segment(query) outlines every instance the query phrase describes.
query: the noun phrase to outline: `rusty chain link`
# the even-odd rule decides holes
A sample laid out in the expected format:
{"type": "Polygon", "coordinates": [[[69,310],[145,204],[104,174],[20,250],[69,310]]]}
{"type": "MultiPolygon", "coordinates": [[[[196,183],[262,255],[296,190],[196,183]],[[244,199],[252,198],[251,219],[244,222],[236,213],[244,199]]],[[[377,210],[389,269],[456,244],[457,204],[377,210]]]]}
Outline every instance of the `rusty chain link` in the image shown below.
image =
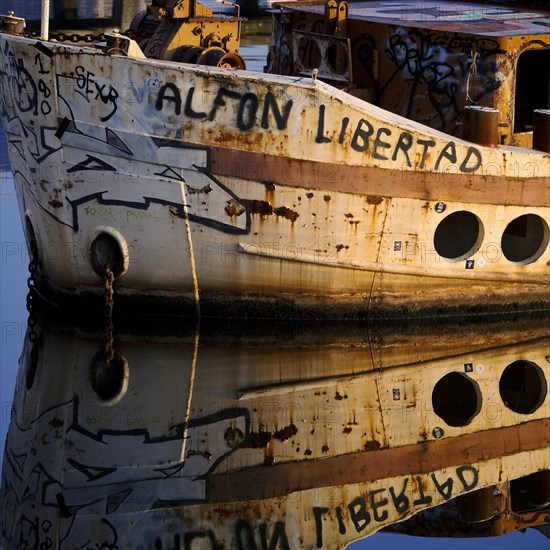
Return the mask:
{"type": "Polygon", "coordinates": [[[104,280],[105,288],[104,297],[105,295],[106,321],[105,344],[105,360],[108,364],[112,361],[114,354],[114,341],[113,318],[113,302],[114,292],[113,285],[115,278],[114,274],[111,268],[107,266],[105,269],[105,276],[104,280]]]}
{"type": "MultiPolygon", "coordinates": [[[[59,42],[81,43],[82,42],[90,44],[97,41],[101,41],[105,39],[105,33],[91,34],[92,33],[83,34],[58,32],[58,33],[49,33],[49,39],[59,42]]],[[[149,32],[145,33],[143,36],[129,29],[120,33],[120,34],[131,38],[142,37],[148,37],[152,34],[149,32]]],[[[28,38],[40,38],[40,31],[25,27],[24,32],[24,36],[28,38]]]]}
{"type": "Polygon", "coordinates": [[[37,293],[35,285],[35,274],[37,270],[38,264],[37,260],[35,258],[31,258],[28,268],[29,272],[29,276],[27,280],[27,284],[28,290],[26,298],[26,308],[29,314],[27,323],[29,331],[29,339],[32,344],[38,341],[38,333],[36,328],[37,322],[35,308],[35,302],[37,297],[37,293]]]}

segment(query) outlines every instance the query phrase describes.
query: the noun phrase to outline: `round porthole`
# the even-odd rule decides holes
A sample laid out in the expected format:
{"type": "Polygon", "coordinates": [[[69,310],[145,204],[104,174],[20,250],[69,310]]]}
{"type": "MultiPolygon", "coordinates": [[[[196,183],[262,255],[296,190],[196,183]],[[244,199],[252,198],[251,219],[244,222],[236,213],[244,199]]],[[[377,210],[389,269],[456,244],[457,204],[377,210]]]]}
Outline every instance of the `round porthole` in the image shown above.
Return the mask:
{"type": "Polygon", "coordinates": [[[318,44],[311,37],[303,36],[298,43],[298,57],[303,66],[307,70],[311,70],[319,67],[321,60],[321,53],[318,44]]]}
{"type": "Polygon", "coordinates": [[[333,72],[336,74],[341,75],[345,74],[348,65],[347,52],[343,45],[339,43],[333,43],[328,47],[327,54],[327,58],[328,64],[333,72]]]}
{"type": "Polygon", "coordinates": [[[437,226],[434,236],[434,245],[435,249],[439,255],[450,260],[457,261],[462,260],[471,256],[478,250],[483,239],[483,229],[480,219],[474,214],[467,211],[457,211],[446,216],[437,226]]]}
{"type": "Polygon", "coordinates": [[[507,226],[502,236],[501,242],[501,246],[503,254],[509,261],[521,264],[527,264],[532,263],[538,259],[544,252],[548,245],[550,237],[550,232],[547,224],[540,216],[533,214],[526,214],[513,219],[507,226]]]}
{"type": "Polygon", "coordinates": [[[503,372],[499,382],[499,386],[500,396],[507,408],[515,412],[522,414],[532,414],[540,407],[546,398],[547,390],[547,382],[543,370],[536,364],[530,361],[524,360],[517,360],[506,367],[503,372]]]}
{"type": "Polygon", "coordinates": [[[442,377],[436,384],[432,392],[432,403],[434,412],[449,426],[458,427],[467,425],[480,412],[482,399],[478,384],[463,373],[457,372],[451,372],[442,377]]]}

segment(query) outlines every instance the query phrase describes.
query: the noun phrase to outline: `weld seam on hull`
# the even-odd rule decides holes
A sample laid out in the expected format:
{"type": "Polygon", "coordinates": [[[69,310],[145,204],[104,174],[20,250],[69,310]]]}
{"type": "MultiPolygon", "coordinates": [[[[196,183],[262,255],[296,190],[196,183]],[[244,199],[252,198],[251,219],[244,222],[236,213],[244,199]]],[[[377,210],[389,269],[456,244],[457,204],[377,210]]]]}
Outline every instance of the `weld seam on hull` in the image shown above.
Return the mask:
{"type": "Polygon", "coordinates": [[[417,269],[413,267],[392,265],[385,263],[368,262],[321,259],[312,254],[302,251],[299,258],[295,258],[287,254],[259,250],[253,245],[238,243],[237,251],[243,254],[301,263],[320,265],[330,267],[400,275],[408,275],[412,277],[427,277],[441,279],[456,279],[475,280],[476,282],[487,281],[517,283],[549,284],[549,278],[547,274],[528,274],[521,276],[515,273],[493,273],[485,274],[464,272],[445,275],[431,271],[417,269]]]}

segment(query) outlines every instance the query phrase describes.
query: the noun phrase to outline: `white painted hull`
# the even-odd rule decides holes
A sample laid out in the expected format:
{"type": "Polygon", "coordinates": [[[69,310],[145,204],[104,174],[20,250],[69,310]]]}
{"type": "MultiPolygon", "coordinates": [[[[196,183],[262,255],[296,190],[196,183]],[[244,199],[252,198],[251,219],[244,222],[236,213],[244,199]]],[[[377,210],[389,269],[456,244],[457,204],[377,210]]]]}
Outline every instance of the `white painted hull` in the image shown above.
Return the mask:
{"type": "Polygon", "coordinates": [[[90,247],[97,235],[110,234],[121,251],[124,265],[115,284],[118,303],[189,312],[200,310],[202,315],[289,315],[306,317],[388,315],[430,315],[547,307],[549,299],[549,245],[550,157],[545,153],[508,147],[487,148],[458,140],[379,109],[318,81],[111,56],[86,48],[68,47],[2,35],[0,39],[4,122],[23,220],[34,231],[39,259],[38,283],[59,301],[103,294],[103,282],[92,266],[90,247]],[[509,227],[524,224],[523,235],[509,227]]]}

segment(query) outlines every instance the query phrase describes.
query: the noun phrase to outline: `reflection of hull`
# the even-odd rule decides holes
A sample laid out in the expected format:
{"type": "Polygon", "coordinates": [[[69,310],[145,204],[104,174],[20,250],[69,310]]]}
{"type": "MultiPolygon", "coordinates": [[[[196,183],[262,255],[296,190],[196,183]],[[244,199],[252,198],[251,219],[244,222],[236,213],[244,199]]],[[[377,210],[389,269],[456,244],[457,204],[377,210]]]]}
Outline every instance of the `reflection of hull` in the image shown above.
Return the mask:
{"type": "Polygon", "coordinates": [[[0,40],[4,122],[22,214],[33,249],[39,257],[38,283],[67,296],[100,295],[103,283],[91,258],[97,237],[104,237],[119,259],[116,287],[119,306],[137,301],[152,307],[194,311],[198,300],[204,315],[351,317],[376,313],[400,316],[540,307],[548,303],[548,179],[550,160],[544,153],[523,149],[487,147],[460,140],[382,110],[319,81],[177,64],[158,60],[105,55],[97,50],[46,43],[3,35],[0,40]]]}
{"type": "MultiPolygon", "coordinates": [[[[448,335],[418,328],[408,340],[404,332],[351,327],[324,333],[284,328],[286,340],[257,326],[240,334],[234,329],[176,337],[119,337],[116,348],[117,366],[110,376],[101,370],[101,340],[45,329],[36,344],[25,344],[4,460],[2,491],[2,534],[8,547],[16,540],[53,541],[57,548],[75,548],[87,542],[116,544],[120,547],[178,547],[177,541],[207,540],[227,548],[337,548],[416,513],[449,502],[453,498],[550,468],[547,380],[547,330],[526,325],[510,327],[500,325],[492,330],[456,328],[448,335]],[[480,403],[466,424],[456,426],[456,416],[446,417],[453,405],[472,406],[460,397],[441,411],[436,403],[437,384],[450,373],[461,374],[477,387],[480,403]],[[526,389],[516,388],[514,405],[502,387],[508,367],[520,361],[538,366],[540,378],[525,377],[526,389]],[[535,403],[533,412],[515,412],[508,407],[527,402],[535,403]],[[432,340],[436,346],[418,348],[418,343],[432,340]],[[515,341],[514,333],[530,334],[525,340],[515,341]]],[[[546,507],[533,524],[544,522],[546,507]]]]}

